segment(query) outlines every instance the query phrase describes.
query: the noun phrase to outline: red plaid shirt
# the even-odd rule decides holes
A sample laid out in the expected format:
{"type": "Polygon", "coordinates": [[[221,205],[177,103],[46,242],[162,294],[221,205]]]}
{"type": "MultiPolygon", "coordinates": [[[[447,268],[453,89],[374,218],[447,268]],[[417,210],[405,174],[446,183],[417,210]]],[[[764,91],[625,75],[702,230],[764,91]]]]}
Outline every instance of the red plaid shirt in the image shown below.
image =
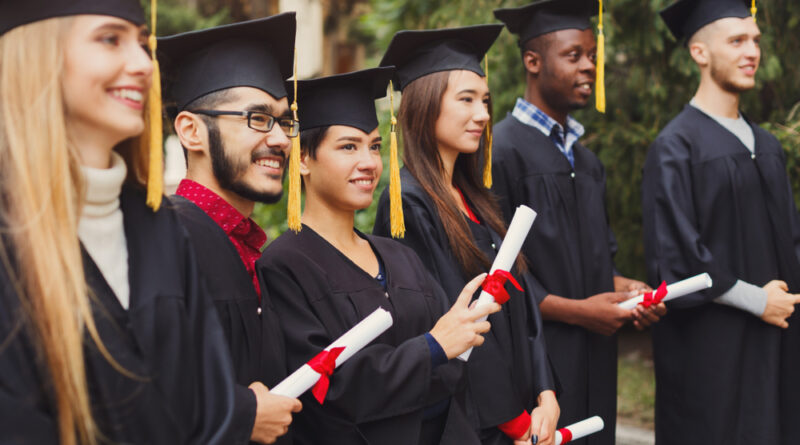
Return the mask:
{"type": "Polygon", "coordinates": [[[263,230],[251,219],[241,214],[230,204],[210,189],[194,181],[184,178],[179,185],[176,194],[190,200],[206,213],[221,227],[235,247],[251,279],[257,293],[261,297],[260,288],[255,271],[255,263],[261,256],[261,247],[265,244],[267,237],[263,230]]]}

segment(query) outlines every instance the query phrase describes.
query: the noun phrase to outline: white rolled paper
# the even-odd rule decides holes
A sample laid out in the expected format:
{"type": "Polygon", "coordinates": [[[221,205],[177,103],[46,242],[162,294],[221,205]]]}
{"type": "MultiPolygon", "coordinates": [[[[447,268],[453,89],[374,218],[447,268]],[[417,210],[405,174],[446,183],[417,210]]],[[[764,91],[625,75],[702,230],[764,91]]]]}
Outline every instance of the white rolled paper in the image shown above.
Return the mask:
{"type": "MultiPolygon", "coordinates": [[[[370,343],[394,324],[391,314],[382,308],[378,308],[371,314],[365,318],[328,346],[325,350],[340,347],[345,347],[336,360],[336,368],[370,343]]],[[[269,391],[274,394],[296,398],[314,386],[320,378],[320,374],[313,370],[308,364],[306,363],[269,391]]]]}
{"type": "MultiPolygon", "coordinates": [[[[522,205],[517,208],[507,231],[506,235],[491,267],[490,274],[498,270],[511,271],[516,259],[537,215],[537,212],[526,206],[522,205]]],[[[476,308],[494,302],[494,297],[489,293],[482,291],[477,301],[476,308]]],[[[460,360],[467,361],[471,353],[471,348],[458,356],[460,360]]],[[[478,321],[482,321],[486,319],[485,317],[478,321]]]]}
{"type": "Polygon", "coordinates": [[[602,418],[598,416],[595,416],[570,425],[564,428],[557,430],[555,440],[556,445],[561,445],[570,441],[582,438],[600,431],[604,428],[604,422],[602,418]],[[572,438],[564,442],[564,435],[563,430],[568,430],[572,438]]]}
{"type": "MultiPolygon", "coordinates": [[[[681,281],[671,284],[667,286],[667,294],[662,301],[667,301],[687,295],[704,289],[712,287],[713,283],[711,278],[706,272],[681,281]]],[[[644,301],[644,294],[619,303],[619,306],[624,309],[632,309],[644,301]]]]}

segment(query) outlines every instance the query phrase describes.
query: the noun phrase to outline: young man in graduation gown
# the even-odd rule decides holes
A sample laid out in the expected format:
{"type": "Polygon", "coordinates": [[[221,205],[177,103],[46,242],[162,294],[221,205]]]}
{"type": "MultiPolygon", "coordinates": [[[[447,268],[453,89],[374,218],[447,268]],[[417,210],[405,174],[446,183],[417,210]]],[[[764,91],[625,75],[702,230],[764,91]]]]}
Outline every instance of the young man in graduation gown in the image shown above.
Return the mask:
{"type": "MultiPolygon", "coordinates": [[[[289,145],[288,136],[297,131],[297,124],[289,115],[284,80],[291,76],[295,30],[295,13],[285,13],[277,16],[177,35],[159,39],[160,58],[163,62],[168,95],[176,108],[174,128],[187,154],[187,178],[181,182],[172,201],[193,242],[202,274],[213,298],[232,354],[237,383],[235,419],[239,425],[239,441],[271,442],[286,432],[292,411],[300,410],[299,401],[269,394],[265,385],[273,386],[288,374],[282,336],[271,304],[259,285],[254,266],[267,236],[250,217],[256,202],[276,202],[282,194],[282,176],[289,145]]],[[[291,443],[290,436],[282,436],[278,443],[291,443]]]]}
{"type": "Polygon", "coordinates": [[[760,59],[760,31],[751,15],[750,0],[679,1],[660,13],[677,40],[686,39],[689,52],[700,70],[700,84],[693,99],[662,131],[649,149],[644,169],[643,200],[645,243],[650,281],[675,281],[706,271],[713,279],[713,288],[670,302],[671,311],[653,331],[656,372],[656,439],[659,444],[710,443],[715,444],[800,443],[798,432],[798,330],[800,322],[792,313],[798,297],[786,292],[800,292],[800,223],[787,173],[784,152],[777,139],[753,123],[739,111],[740,95],[753,88],[760,59]]]}
{"type": "Polygon", "coordinates": [[[539,214],[522,249],[541,287],[538,293],[548,351],[563,388],[559,401],[561,408],[560,427],[596,414],[604,418],[607,428],[582,442],[592,444],[613,444],[615,435],[617,367],[617,330],[630,320],[640,328],[655,322],[664,309],[663,304],[650,310],[623,310],[615,304],[630,297],[630,293],[647,289],[645,284],[622,276],[616,271],[613,260],[617,244],[609,225],[605,204],[605,171],[597,156],[578,141],[585,129],[569,113],[588,105],[595,79],[595,59],[597,47],[590,21],[597,11],[597,3],[590,0],[544,0],[520,8],[495,10],[495,14],[519,39],[526,76],[525,97],[518,99],[513,112],[494,127],[493,190],[499,197],[506,219],[510,220],[517,205],[527,205],[539,214]]]}

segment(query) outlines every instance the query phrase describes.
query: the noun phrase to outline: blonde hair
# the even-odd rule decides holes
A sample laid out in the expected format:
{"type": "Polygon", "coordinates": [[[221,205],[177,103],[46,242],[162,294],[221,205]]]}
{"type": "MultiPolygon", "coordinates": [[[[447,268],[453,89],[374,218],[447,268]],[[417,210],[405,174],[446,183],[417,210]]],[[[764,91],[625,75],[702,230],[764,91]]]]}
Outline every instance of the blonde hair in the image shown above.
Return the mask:
{"type": "MultiPolygon", "coordinates": [[[[41,362],[51,380],[47,387],[53,390],[61,445],[71,445],[79,443],[96,444],[101,436],[92,417],[84,362],[83,337],[85,329],[106,359],[121,372],[125,373],[104,347],[96,328],[90,307],[90,291],[86,283],[77,231],[82,201],[82,187],[77,150],[69,141],[66,124],[61,75],[64,65],[64,40],[74,20],[70,18],[53,18],[18,27],[0,36],[0,210],[0,235],[10,243],[0,243],[0,256],[16,289],[41,362]]],[[[141,184],[146,177],[147,151],[142,151],[133,139],[117,148],[129,164],[129,180],[141,184]]]]}

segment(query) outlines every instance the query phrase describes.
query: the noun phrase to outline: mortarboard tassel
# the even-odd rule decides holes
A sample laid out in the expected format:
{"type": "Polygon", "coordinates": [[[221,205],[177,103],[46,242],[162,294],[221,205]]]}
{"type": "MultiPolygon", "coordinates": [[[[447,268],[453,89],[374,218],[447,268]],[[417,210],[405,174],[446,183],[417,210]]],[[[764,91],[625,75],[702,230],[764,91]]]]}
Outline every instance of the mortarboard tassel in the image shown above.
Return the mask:
{"type": "Polygon", "coordinates": [[[163,147],[161,85],[159,64],[156,55],[157,44],[156,33],[157,1],[151,0],[151,32],[148,40],[153,66],[152,84],[149,91],[148,102],[148,113],[145,119],[146,123],[145,135],[142,139],[142,143],[149,144],[149,165],[148,170],[146,204],[155,211],[159,209],[163,196],[163,147]]]}
{"type": "MultiPolygon", "coordinates": [[[[291,151],[289,157],[289,190],[287,216],[288,223],[288,227],[295,232],[301,231],[301,191],[300,158],[301,154],[300,141],[300,136],[298,131],[298,135],[292,138],[291,151]]],[[[294,90],[294,98],[291,107],[294,119],[298,121],[297,88],[297,79],[298,75],[297,68],[297,49],[295,48],[294,74],[293,78],[294,90]]]]}
{"type": "Polygon", "coordinates": [[[751,13],[754,20],[755,22],[757,19],[756,17],[757,13],[756,0],[752,0],[751,7],[751,13]]]}
{"type": "Polygon", "coordinates": [[[390,108],[391,122],[390,145],[390,218],[391,234],[393,238],[403,238],[405,233],[404,217],[402,203],[402,193],[399,168],[398,151],[398,146],[396,130],[397,120],[394,114],[393,91],[393,86],[391,80],[389,84],[390,108]]]}
{"type": "Polygon", "coordinates": [[[600,113],[605,113],[606,109],[605,78],[605,41],[603,29],[603,0],[599,0],[599,11],[598,34],[596,68],[596,108],[600,113]]]}
{"type": "MultiPolygon", "coordinates": [[[[484,154],[484,165],[483,178],[484,186],[489,190],[492,186],[492,150],[493,132],[491,114],[490,112],[490,118],[486,128],[486,136],[484,154]]],[[[485,74],[488,86],[489,76],[489,71],[488,56],[485,56],[484,63],[485,61],[485,74]]]]}

